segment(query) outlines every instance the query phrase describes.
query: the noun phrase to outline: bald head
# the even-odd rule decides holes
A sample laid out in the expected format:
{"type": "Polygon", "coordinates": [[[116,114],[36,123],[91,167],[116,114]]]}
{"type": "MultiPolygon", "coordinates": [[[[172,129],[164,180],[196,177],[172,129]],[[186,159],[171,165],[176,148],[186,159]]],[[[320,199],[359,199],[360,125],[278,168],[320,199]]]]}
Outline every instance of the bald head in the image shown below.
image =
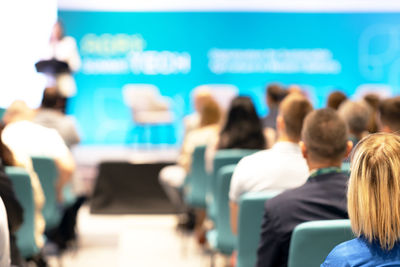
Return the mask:
{"type": "Polygon", "coordinates": [[[303,124],[304,119],[308,113],[312,111],[313,107],[307,98],[300,94],[289,94],[281,103],[279,107],[279,117],[278,121],[282,120],[284,124],[284,131],[287,136],[291,141],[296,142],[300,141],[303,124]]]}
{"type": "Polygon", "coordinates": [[[16,100],[8,107],[4,115],[3,120],[6,124],[17,121],[22,120],[32,120],[32,119],[34,115],[34,111],[30,108],[27,105],[24,101],[20,100],[16,100]]]}

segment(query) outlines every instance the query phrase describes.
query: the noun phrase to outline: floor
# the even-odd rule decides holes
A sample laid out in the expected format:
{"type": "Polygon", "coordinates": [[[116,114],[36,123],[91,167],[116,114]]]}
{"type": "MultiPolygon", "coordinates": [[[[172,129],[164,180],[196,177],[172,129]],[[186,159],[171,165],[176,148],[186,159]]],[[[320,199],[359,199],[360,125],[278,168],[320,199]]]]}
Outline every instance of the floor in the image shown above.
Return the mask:
{"type": "MultiPolygon", "coordinates": [[[[60,261],[53,257],[49,258],[50,267],[89,267],[93,266],[100,267],[104,266],[127,267],[150,267],[154,266],[177,267],[210,267],[210,257],[209,253],[197,245],[193,237],[176,230],[176,216],[172,215],[94,215],[90,214],[88,206],[83,206],[79,212],[77,225],[79,234],[77,249],[66,252],[60,261]]],[[[97,165],[103,161],[127,161],[133,163],[168,161],[175,161],[180,150],[174,147],[167,147],[152,149],[134,149],[130,147],[117,147],[77,146],[73,152],[77,162],[79,175],[75,178],[74,187],[79,192],[90,194],[97,175],[97,165]]],[[[226,266],[226,258],[217,255],[215,262],[217,267],[226,266]]]]}
{"type": "MultiPolygon", "coordinates": [[[[134,266],[142,267],[153,266],[182,267],[186,266],[195,267],[203,267],[210,266],[210,255],[197,245],[192,237],[188,235],[184,235],[175,229],[176,221],[176,217],[172,215],[122,215],[118,216],[112,215],[91,215],[87,206],[83,206],[80,211],[78,221],[79,240],[77,249],[66,253],[62,259],[62,267],[87,267],[94,266],[98,267],[105,266],[127,267],[134,266]]],[[[221,257],[217,257],[216,262],[217,266],[225,266],[225,259],[221,257]]],[[[51,266],[58,266],[57,260],[51,257],[50,262],[51,266]]]]}

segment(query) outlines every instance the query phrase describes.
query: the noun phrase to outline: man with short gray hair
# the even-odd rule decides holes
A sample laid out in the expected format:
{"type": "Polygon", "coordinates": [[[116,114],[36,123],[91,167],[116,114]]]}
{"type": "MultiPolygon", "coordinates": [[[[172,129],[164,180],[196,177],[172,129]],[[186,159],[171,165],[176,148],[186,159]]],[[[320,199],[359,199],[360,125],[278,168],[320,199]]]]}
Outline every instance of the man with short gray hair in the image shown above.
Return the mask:
{"type": "Polygon", "coordinates": [[[349,131],[349,138],[353,143],[353,147],[357,144],[367,132],[367,128],[371,111],[368,105],[364,102],[360,102],[347,100],[339,106],[338,112],[339,116],[345,121],[348,127],[349,131]]]}

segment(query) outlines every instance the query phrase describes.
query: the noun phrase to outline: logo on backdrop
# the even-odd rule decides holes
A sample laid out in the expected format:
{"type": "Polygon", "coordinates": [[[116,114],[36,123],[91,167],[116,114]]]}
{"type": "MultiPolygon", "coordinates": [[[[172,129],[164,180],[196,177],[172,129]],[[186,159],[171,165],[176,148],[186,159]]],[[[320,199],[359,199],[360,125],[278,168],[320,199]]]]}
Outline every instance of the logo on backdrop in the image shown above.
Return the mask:
{"type": "Polygon", "coordinates": [[[82,39],[80,43],[81,54],[83,58],[82,69],[82,73],[92,75],[103,74],[107,75],[112,74],[116,75],[133,73],[135,74],[154,75],[188,74],[191,69],[191,57],[188,52],[162,51],[145,50],[147,43],[140,34],[129,35],[127,34],[104,34],[100,35],[92,34],[86,34],[82,39]]]}
{"type": "Polygon", "coordinates": [[[240,49],[214,49],[208,51],[209,65],[210,71],[216,74],[233,73],[283,73],[287,74],[292,73],[319,74],[338,74],[341,70],[341,63],[334,59],[331,51],[327,49],[240,49]]]}

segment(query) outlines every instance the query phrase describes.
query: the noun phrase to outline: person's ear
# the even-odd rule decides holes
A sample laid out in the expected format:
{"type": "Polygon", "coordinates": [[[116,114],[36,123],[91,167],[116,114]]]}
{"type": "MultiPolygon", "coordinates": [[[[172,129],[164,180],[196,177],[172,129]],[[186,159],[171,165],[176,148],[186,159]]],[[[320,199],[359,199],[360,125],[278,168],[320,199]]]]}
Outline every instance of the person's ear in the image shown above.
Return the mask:
{"type": "Polygon", "coordinates": [[[348,139],[346,146],[346,151],[345,158],[347,158],[350,154],[353,148],[353,142],[349,140],[348,139]]]}
{"type": "Polygon", "coordinates": [[[308,156],[307,149],[303,141],[300,141],[299,144],[302,154],[305,159],[307,159],[308,156]]]}

